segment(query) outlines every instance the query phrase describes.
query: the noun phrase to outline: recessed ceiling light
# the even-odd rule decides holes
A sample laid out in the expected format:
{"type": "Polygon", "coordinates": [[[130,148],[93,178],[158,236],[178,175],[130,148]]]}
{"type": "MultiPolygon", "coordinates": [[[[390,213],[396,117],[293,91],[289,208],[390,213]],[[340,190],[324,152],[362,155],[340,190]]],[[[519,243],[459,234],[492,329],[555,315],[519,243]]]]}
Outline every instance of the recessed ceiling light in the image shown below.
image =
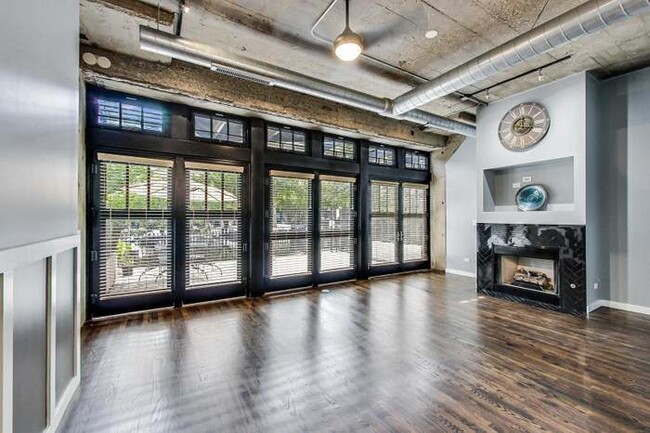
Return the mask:
{"type": "Polygon", "coordinates": [[[97,57],[97,65],[100,67],[104,69],[107,69],[111,67],[111,62],[107,57],[99,56],[101,57],[97,57]]]}
{"type": "Polygon", "coordinates": [[[438,36],[438,32],[435,30],[428,30],[425,34],[425,38],[429,39],[433,39],[437,37],[438,36]]]}
{"type": "Polygon", "coordinates": [[[97,58],[94,53],[86,52],[82,54],[82,60],[87,64],[91,66],[93,66],[97,64],[97,58]]]}

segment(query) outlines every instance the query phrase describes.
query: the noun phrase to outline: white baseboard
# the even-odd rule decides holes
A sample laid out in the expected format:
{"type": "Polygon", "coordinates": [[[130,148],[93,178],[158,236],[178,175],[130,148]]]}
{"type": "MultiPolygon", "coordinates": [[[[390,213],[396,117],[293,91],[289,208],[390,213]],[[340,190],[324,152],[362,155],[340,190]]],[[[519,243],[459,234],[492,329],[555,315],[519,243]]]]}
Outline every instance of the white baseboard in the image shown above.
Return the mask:
{"type": "Polygon", "coordinates": [[[44,433],[57,433],[57,432],[75,395],[80,386],[80,376],[76,375],[70,382],[66,388],[59,402],[56,407],[55,413],[49,426],[45,429],[44,433]]]}
{"type": "Polygon", "coordinates": [[[647,307],[614,301],[606,300],[598,300],[590,304],[587,309],[589,313],[601,307],[605,307],[638,313],[643,314],[650,315],[650,307],[647,307]]]}
{"type": "Polygon", "coordinates": [[[473,273],[454,269],[448,268],[446,268],[444,273],[448,273],[467,277],[476,278],[476,273],[473,273]]]}

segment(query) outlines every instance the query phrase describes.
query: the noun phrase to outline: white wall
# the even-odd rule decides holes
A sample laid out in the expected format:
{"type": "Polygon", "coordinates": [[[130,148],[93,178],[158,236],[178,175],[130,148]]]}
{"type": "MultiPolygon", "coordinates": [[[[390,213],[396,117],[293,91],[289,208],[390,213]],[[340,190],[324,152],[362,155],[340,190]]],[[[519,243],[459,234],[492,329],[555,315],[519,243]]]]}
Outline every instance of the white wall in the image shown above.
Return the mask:
{"type": "Polygon", "coordinates": [[[78,54],[79,2],[75,0],[22,0],[2,2],[2,24],[0,28],[0,128],[0,201],[2,208],[0,215],[0,249],[17,246],[73,234],[77,232],[77,202],[78,96],[78,54]]]}
{"type": "Polygon", "coordinates": [[[446,164],[446,207],[447,211],[446,226],[446,263],[447,271],[475,275],[476,269],[476,205],[477,201],[476,140],[472,138],[466,138],[459,148],[446,164]]]}
{"type": "Polygon", "coordinates": [[[650,223],[648,219],[650,212],[650,140],[650,67],[642,70],[606,81],[602,84],[601,135],[604,147],[606,166],[603,193],[607,211],[607,233],[602,233],[609,241],[608,257],[610,274],[609,297],[611,301],[650,308],[650,287],[647,276],[650,269],[650,223]]]}
{"type": "Polygon", "coordinates": [[[80,375],[79,252],[77,182],[79,111],[79,73],[78,60],[79,0],[17,0],[2,2],[2,24],[0,28],[0,243],[0,431],[10,433],[54,432],[78,387],[80,375]]]}
{"type": "Polygon", "coordinates": [[[579,73],[561,80],[550,83],[493,103],[479,111],[477,118],[477,144],[478,221],[483,223],[542,224],[569,224],[584,225],[586,220],[585,134],[586,112],[586,73],[579,73]],[[531,212],[483,212],[483,169],[506,167],[556,159],[564,157],[574,157],[574,206],[567,210],[531,212]],[[538,102],[545,106],[549,113],[551,120],[550,128],[545,138],[535,146],[525,151],[515,152],[508,150],[500,143],[498,135],[498,125],[509,109],[523,102],[538,102]]]}

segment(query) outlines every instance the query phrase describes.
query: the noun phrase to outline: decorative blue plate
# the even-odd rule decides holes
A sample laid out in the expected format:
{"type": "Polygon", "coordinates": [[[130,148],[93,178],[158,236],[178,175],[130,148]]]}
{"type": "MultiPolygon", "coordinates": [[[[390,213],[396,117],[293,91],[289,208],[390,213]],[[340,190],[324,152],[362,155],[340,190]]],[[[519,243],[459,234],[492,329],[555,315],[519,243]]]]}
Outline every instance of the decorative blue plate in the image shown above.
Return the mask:
{"type": "Polygon", "coordinates": [[[548,197],[547,192],[543,186],[538,184],[530,184],[532,185],[527,185],[519,189],[516,195],[516,200],[518,207],[521,211],[534,211],[539,210],[546,204],[548,197]]]}

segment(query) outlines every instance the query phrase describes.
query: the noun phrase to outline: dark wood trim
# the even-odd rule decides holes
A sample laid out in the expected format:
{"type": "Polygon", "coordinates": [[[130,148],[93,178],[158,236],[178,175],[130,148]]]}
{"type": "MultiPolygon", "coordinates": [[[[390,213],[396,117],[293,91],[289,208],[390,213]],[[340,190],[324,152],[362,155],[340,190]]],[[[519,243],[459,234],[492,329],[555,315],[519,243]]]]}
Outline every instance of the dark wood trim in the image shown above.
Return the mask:
{"type": "MultiPolygon", "coordinates": [[[[145,132],[101,127],[96,124],[96,104],[89,103],[95,98],[108,95],[112,100],[130,96],[90,85],[88,89],[86,140],[88,155],[87,215],[89,252],[88,261],[91,271],[88,278],[90,311],[101,314],[128,309],[117,302],[107,310],[93,307],[92,290],[98,287],[99,275],[98,263],[91,262],[91,250],[99,250],[99,218],[93,207],[99,200],[99,180],[92,173],[96,152],[104,152],[171,159],[175,161],[173,180],[174,205],[173,210],[173,255],[174,259],[173,280],[174,292],[173,305],[240,295],[255,297],[268,292],[340,281],[408,270],[427,269],[428,261],[370,268],[370,201],[369,192],[370,178],[403,182],[430,183],[431,173],[404,168],[404,149],[392,146],[379,145],[395,149],[395,167],[368,164],[368,147],[377,143],[343,137],[356,143],[356,160],[323,157],[323,132],[290,127],[305,134],[306,150],[305,154],[266,149],[267,126],[284,127],[279,124],[269,124],[260,118],[247,118],[225,114],[225,118],[235,118],[244,122],[244,145],[233,144],[193,138],[193,113],[214,114],[212,111],[169,102],[146,101],[165,108],[169,117],[164,134],[150,134],[145,132]],[[185,290],[186,196],[183,165],[186,160],[193,160],[241,165],[245,167],[243,194],[245,202],[243,243],[246,247],[243,270],[246,281],[234,285],[209,287],[190,293],[185,290]],[[267,276],[268,254],[266,250],[268,195],[265,179],[267,171],[272,169],[314,173],[313,190],[312,271],[311,275],[272,279],[267,276]],[[318,175],[323,173],[357,177],[355,194],[357,241],[355,252],[356,269],[319,273],[319,190],[318,175]]],[[[143,309],[139,301],[134,304],[143,309]]],[[[155,304],[165,306],[162,301],[155,304]]]]}

